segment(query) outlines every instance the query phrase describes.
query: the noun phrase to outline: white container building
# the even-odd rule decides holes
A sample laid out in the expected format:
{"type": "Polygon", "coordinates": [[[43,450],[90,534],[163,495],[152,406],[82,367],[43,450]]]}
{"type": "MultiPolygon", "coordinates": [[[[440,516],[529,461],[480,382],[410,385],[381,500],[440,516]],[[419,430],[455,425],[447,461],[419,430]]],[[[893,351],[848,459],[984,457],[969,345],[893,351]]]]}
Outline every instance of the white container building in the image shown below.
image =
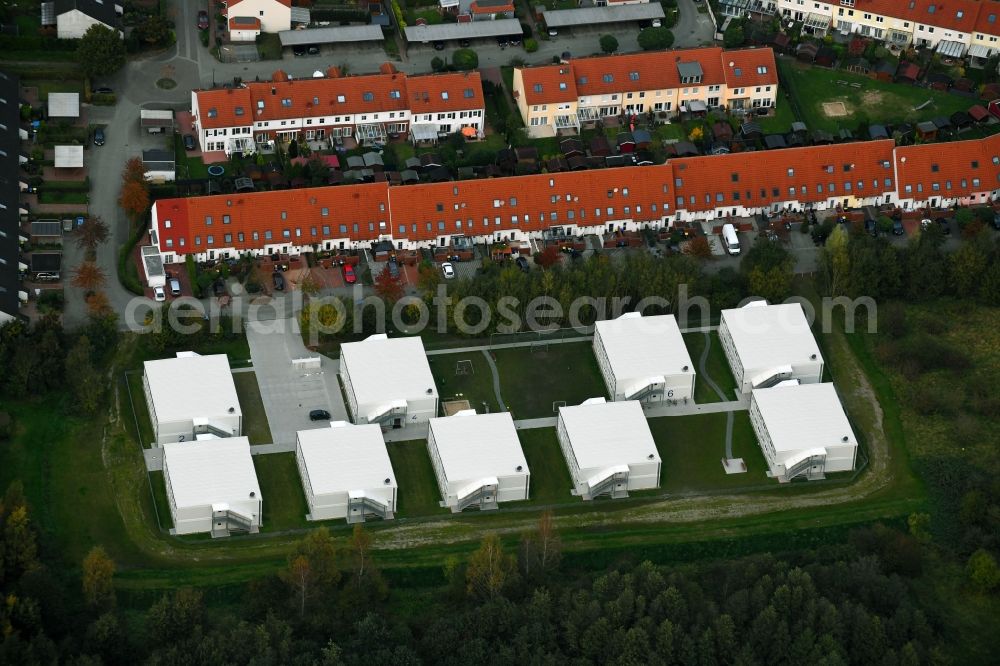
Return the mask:
{"type": "Polygon", "coordinates": [[[613,498],[628,497],[628,491],[659,487],[661,460],[640,403],[636,401],[609,402],[602,398],[592,398],[579,405],[560,408],[557,427],[557,436],[574,483],[573,493],[587,501],[606,494],[613,498]]]}
{"type": "Polygon", "coordinates": [[[249,441],[245,436],[223,439],[163,444],[163,472],[169,506],[176,534],[210,533],[214,536],[226,536],[234,532],[256,533],[262,525],[262,498],[251,455],[249,441]]]}
{"type": "Polygon", "coordinates": [[[321,520],[346,518],[348,523],[364,522],[368,517],[393,519],[397,500],[397,484],[380,427],[376,425],[354,425],[339,421],[332,422],[330,428],[299,431],[296,437],[296,458],[310,512],[306,519],[321,520]]]}
{"type": "Polygon", "coordinates": [[[375,334],[359,342],[342,344],[341,348],[340,371],[352,420],[356,424],[380,424],[384,429],[397,428],[426,422],[438,413],[438,394],[421,339],[417,336],[411,337],[388,338],[385,334],[375,334]]]}
{"type": "Polygon", "coordinates": [[[740,308],[722,311],[719,337],[739,390],[744,394],[754,389],[771,387],[783,380],[795,379],[802,383],[817,383],[822,381],[824,361],[801,305],[797,303],[769,305],[764,301],[754,301],[740,308]]]}
{"type": "Polygon", "coordinates": [[[612,401],[637,400],[644,402],[686,401],[693,399],[696,374],[675,317],[671,315],[645,316],[631,311],[613,320],[597,321],[595,328],[593,350],[612,401]]]}
{"type": "Polygon", "coordinates": [[[156,445],[172,442],[188,442],[201,438],[218,438],[241,436],[243,424],[242,414],[227,356],[223,354],[203,356],[193,352],[178,352],[176,358],[145,361],[144,366],[143,385],[156,445]]]}
{"type": "Polygon", "coordinates": [[[476,414],[475,410],[463,410],[451,416],[430,419],[427,446],[443,500],[442,504],[457,513],[469,508],[484,510],[498,509],[498,502],[525,500],[529,498],[530,472],[510,413],[476,414]]]}
{"type": "Polygon", "coordinates": [[[855,468],[858,443],[833,384],[829,383],[799,384],[792,381],[772,388],[754,390],[751,395],[750,418],[772,477],[783,483],[800,476],[810,480],[823,478],[826,473],[850,471],[855,468]]]}

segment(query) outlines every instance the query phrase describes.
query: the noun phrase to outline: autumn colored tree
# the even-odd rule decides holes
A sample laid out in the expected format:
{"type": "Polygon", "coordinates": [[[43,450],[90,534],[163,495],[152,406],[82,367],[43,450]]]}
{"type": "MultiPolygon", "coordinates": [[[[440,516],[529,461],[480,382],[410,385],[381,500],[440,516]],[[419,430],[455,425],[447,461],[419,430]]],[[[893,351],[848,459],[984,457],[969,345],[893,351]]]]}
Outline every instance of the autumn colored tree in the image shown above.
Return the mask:
{"type": "Polygon", "coordinates": [[[119,204],[133,222],[138,221],[145,213],[149,209],[150,203],[150,199],[148,187],[145,183],[131,180],[123,183],[122,189],[119,199],[119,204]]]}
{"type": "Polygon", "coordinates": [[[339,582],[341,575],[337,562],[338,554],[336,546],[326,527],[311,531],[307,536],[297,543],[295,549],[289,557],[288,567],[279,574],[281,578],[291,589],[296,608],[303,617],[311,599],[321,596],[324,591],[330,591],[339,582]]]}
{"type": "Polygon", "coordinates": [[[352,585],[360,591],[368,593],[378,598],[384,597],[387,592],[387,586],[373,558],[373,548],[374,538],[371,533],[365,530],[361,524],[355,524],[347,545],[348,562],[352,573],[352,585]]]}
{"type": "Polygon", "coordinates": [[[559,262],[560,258],[560,253],[558,248],[553,245],[548,245],[542,252],[535,256],[534,263],[544,269],[547,269],[559,262]]]}
{"type": "Polygon", "coordinates": [[[710,245],[706,236],[699,235],[687,242],[683,249],[684,253],[694,257],[705,259],[710,258],[712,254],[710,245]]]}
{"type": "Polygon", "coordinates": [[[80,265],[73,273],[71,284],[75,287],[88,291],[95,291],[106,284],[107,280],[105,273],[97,264],[91,261],[84,261],[80,265]]]}
{"type": "Polygon", "coordinates": [[[125,165],[122,172],[122,183],[135,182],[145,183],[145,169],[140,157],[132,157],[126,161],[125,165]]]}
{"type": "Polygon", "coordinates": [[[504,551],[498,535],[494,533],[489,533],[483,539],[480,547],[471,555],[466,572],[467,593],[471,596],[482,598],[491,599],[501,596],[506,589],[513,583],[517,575],[515,558],[504,551]]]}
{"type": "Polygon", "coordinates": [[[86,298],[86,303],[90,314],[100,318],[113,313],[108,298],[104,292],[96,291],[89,294],[86,298]]]}
{"type": "Polygon", "coordinates": [[[393,276],[388,265],[376,276],[374,283],[374,288],[375,292],[379,297],[388,302],[393,303],[401,298],[404,293],[402,282],[399,276],[393,276]]]}
{"type": "Polygon", "coordinates": [[[101,546],[94,546],[83,560],[83,576],[82,583],[85,600],[93,609],[104,610],[114,607],[116,601],[113,583],[113,577],[116,567],[114,562],[107,554],[101,546]]]}
{"type": "Polygon", "coordinates": [[[101,245],[107,241],[110,236],[110,229],[100,216],[95,215],[85,219],[82,225],[77,228],[77,235],[76,242],[78,247],[84,250],[92,253],[101,245]]]}
{"type": "Polygon", "coordinates": [[[556,530],[552,512],[546,510],[541,516],[534,530],[524,535],[521,545],[521,569],[528,578],[540,579],[557,568],[561,559],[561,540],[556,530]]]}

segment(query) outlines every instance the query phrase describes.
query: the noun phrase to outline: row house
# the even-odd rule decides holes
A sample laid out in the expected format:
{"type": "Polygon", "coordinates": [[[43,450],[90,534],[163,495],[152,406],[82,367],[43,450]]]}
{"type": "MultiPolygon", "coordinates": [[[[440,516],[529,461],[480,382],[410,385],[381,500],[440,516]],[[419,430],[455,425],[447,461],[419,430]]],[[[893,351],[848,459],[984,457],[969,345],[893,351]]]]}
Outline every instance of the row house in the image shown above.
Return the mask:
{"type": "Polygon", "coordinates": [[[22,141],[28,138],[27,130],[21,127],[19,78],[15,75],[0,72],[0,325],[18,318],[21,304],[27,301],[27,292],[22,289],[22,273],[28,268],[21,261],[20,249],[21,233],[21,218],[28,212],[20,206],[20,194],[28,185],[21,174],[21,166],[28,160],[21,150],[22,141]]]}
{"type": "Polygon", "coordinates": [[[896,205],[907,209],[990,202],[1000,194],[1000,135],[987,139],[897,148],[888,140],[676,159],[660,165],[398,186],[381,183],[159,200],[153,205],[150,238],[166,264],[182,262],[188,254],[202,261],[246,254],[299,253],[322,249],[361,249],[386,240],[399,249],[466,246],[469,241],[522,244],[532,240],[668,227],[677,222],[777,212],[896,205]]]}
{"type": "Polygon", "coordinates": [[[246,83],[240,89],[192,90],[192,117],[202,151],[250,154],[262,147],[270,147],[300,138],[310,141],[336,141],[352,136],[361,145],[383,144],[390,138],[410,136],[416,140],[435,140],[441,136],[471,128],[480,137],[484,129],[485,109],[479,72],[437,74],[412,76],[397,72],[389,65],[379,74],[343,77],[333,67],[324,78],[292,79],[279,70],[271,81],[246,83]]]}
{"type": "Polygon", "coordinates": [[[975,58],[984,59],[1000,51],[1000,29],[997,25],[997,16],[1000,10],[995,3],[975,0],[957,0],[944,4],[937,0],[841,0],[834,2],[819,0],[777,0],[775,9],[784,18],[801,22],[817,36],[838,32],[844,35],[855,33],[904,48],[911,45],[936,49],[942,55],[959,58],[967,54],[975,58]]]}
{"type": "Polygon", "coordinates": [[[715,108],[724,108],[736,112],[775,106],[778,78],[773,51],[769,49],[724,50],[716,47],[586,58],[553,65],[515,69],[513,80],[514,96],[523,120],[531,137],[546,137],[564,133],[575,133],[605,117],[649,113],[659,114],[664,118],[672,118],[683,112],[702,112],[715,108]]]}
{"type": "MultiPolygon", "coordinates": [[[[292,16],[293,12],[291,0],[227,0],[225,16],[230,22],[236,18],[250,18],[257,19],[259,32],[274,33],[290,30],[292,26],[292,16]]],[[[232,32],[232,22],[230,28],[232,32]]]]}

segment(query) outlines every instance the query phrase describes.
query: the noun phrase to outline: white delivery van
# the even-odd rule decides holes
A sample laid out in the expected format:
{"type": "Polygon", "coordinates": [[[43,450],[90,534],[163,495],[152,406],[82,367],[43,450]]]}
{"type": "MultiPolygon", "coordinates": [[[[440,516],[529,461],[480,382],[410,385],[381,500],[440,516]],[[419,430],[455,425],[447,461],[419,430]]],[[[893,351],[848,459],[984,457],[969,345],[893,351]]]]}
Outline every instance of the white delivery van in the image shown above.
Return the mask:
{"type": "Polygon", "coordinates": [[[740,246],[735,227],[732,223],[726,223],[722,229],[722,238],[727,252],[731,255],[740,255],[740,246]]]}

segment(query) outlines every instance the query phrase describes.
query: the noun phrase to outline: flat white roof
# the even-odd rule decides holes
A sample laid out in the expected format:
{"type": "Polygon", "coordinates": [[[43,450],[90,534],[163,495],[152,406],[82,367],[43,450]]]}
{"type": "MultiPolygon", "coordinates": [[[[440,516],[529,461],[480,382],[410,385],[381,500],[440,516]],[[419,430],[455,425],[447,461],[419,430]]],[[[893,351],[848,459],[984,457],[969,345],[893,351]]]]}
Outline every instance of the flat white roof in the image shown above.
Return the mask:
{"type": "Polygon", "coordinates": [[[580,469],[600,468],[633,463],[659,461],[660,457],[639,401],[608,402],[600,398],[589,400],[581,405],[561,407],[559,413],[564,422],[567,434],[580,469]]]}
{"type": "Polygon", "coordinates": [[[297,433],[302,456],[312,487],[313,493],[317,495],[338,492],[396,486],[395,477],[379,425],[351,425],[347,424],[323,429],[302,430],[297,433]]]}
{"type": "Polygon", "coordinates": [[[223,354],[202,356],[188,352],[179,352],[178,357],[144,362],[144,369],[157,418],[161,422],[178,421],[201,417],[214,417],[232,414],[238,415],[242,414],[227,356],[223,354]]]}
{"type": "Polygon", "coordinates": [[[341,362],[347,366],[355,395],[359,403],[381,403],[397,399],[414,399],[420,397],[437,397],[437,391],[421,339],[417,336],[409,337],[388,338],[384,335],[373,335],[363,341],[343,344],[341,348],[341,362]]]}
{"type": "Polygon", "coordinates": [[[177,507],[192,507],[249,500],[251,491],[256,499],[262,499],[250,451],[249,440],[245,437],[234,437],[181,443],[167,443],[162,446],[164,461],[177,507]]]}
{"type": "Polygon", "coordinates": [[[766,368],[788,364],[812,362],[815,354],[815,360],[822,361],[822,356],[801,306],[798,302],[788,304],[766,305],[750,304],[741,308],[722,310],[722,317],[729,330],[739,358],[745,369],[766,368]]]}
{"type": "Polygon", "coordinates": [[[51,92],[48,97],[48,115],[51,117],[64,117],[75,118],[79,117],[80,113],[79,93],[75,92],[51,92]]]}
{"type": "Polygon", "coordinates": [[[832,383],[814,383],[753,390],[753,395],[776,452],[790,452],[839,445],[857,445],[857,440],[832,383]],[[849,438],[846,442],[841,441],[843,437],[849,438]]]}
{"type": "Polygon", "coordinates": [[[659,2],[616,6],[590,7],[573,9],[546,11],[542,11],[545,24],[548,28],[565,27],[570,27],[603,23],[637,21],[658,18],[664,18],[664,12],[659,2]]]}
{"type": "Polygon", "coordinates": [[[616,378],[621,379],[637,377],[694,373],[694,368],[674,315],[666,315],[642,317],[637,313],[627,313],[615,319],[596,322],[596,328],[616,378]]]}
{"type": "Polygon", "coordinates": [[[506,19],[474,21],[465,23],[446,23],[431,25],[425,25],[405,26],[404,31],[407,41],[414,42],[426,42],[439,40],[474,39],[504,36],[522,36],[519,19],[506,19]]]}
{"type": "Polygon", "coordinates": [[[499,412],[488,414],[460,413],[449,417],[431,418],[429,422],[446,477],[452,482],[489,477],[501,477],[516,474],[528,474],[528,467],[510,412],[499,412]]]}
{"type": "Polygon", "coordinates": [[[54,166],[58,168],[78,168],[83,167],[84,158],[83,153],[83,146],[79,145],[58,145],[54,147],[54,166]]]}
{"type": "Polygon", "coordinates": [[[366,41],[377,41],[386,39],[379,25],[360,25],[358,26],[341,26],[282,31],[278,32],[279,39],[283,47],[298,45],[357,42],[366,41]]]}

